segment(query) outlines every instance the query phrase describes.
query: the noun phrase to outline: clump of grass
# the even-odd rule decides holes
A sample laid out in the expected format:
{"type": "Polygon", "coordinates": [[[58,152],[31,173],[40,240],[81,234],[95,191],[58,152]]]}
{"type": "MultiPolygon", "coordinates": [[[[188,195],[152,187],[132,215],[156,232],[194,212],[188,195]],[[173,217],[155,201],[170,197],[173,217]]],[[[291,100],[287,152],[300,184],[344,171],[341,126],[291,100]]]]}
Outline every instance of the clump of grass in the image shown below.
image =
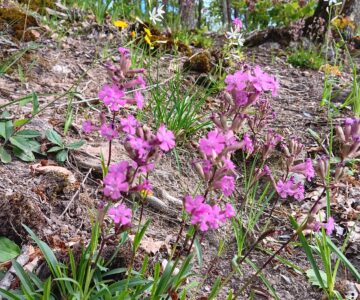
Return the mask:
{"type": "Polygon", "coordinates": [[[300,49],[291,54],[286,61],[295,67],[306,68],[316,70],[320,69],[320,68],[325,62],[325,60],[322,55],[313,50],[310,50],[300,49]]]}

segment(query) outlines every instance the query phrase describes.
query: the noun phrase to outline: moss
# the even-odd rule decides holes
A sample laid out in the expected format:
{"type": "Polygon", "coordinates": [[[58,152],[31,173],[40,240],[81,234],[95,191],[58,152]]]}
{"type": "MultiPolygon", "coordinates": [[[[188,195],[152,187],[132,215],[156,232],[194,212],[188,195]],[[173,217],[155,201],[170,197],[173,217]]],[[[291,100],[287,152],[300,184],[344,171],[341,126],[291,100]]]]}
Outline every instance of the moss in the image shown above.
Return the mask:
{"type": "Polygon", "coordinates": [[[26,30],[30,27],[35,27],[39,26],[37,19],[30,15],[26,15],[20,8],[16,7],[9,7],[7,8],[0,8],[0,31],[6,31],[10,30],[14,37],[19,40],[24,36],[24,41],[34,40],[35,38],[31,32],[26,30]],[[25,29],[25,34],[24,32],[25,29]]]}
{"type": "Polygon", "coordinates": [[[206,51],[197,54],[192,57],[184,63],[184,69],[186,70],[193,71],[201,73],[208,73],[211,71],[212,67],[211,68],[210,54],[206,51]]]}

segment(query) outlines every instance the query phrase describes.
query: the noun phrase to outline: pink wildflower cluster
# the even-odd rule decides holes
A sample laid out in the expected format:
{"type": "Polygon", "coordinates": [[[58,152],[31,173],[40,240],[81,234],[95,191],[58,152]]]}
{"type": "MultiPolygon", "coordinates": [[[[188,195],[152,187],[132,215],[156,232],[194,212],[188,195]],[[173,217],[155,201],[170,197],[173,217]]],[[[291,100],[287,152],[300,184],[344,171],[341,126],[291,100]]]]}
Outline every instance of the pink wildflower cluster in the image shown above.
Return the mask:
{"type": "Polygon", "coordinates": [[[117,65],[112,64],[111,62],[107,62],[105,65],[109,72],[113,83],[110,85],[104,85],[99,93],[99,97],[111,111],[119,111],[120,108],[128,104],[138,105],[136,106],[141,109],[143,105],[144,98],[140,91],[134,91],[135,88],[145,88],[145,82],[142,76],[138,75],[134,77],[136,74],[143,73],[145,69],[130,69],[131,65],[130,53],[128,49],[119,47],[120,59],[117,65]],[[132,91],[133,96],[126,96],[127,93],[132,91]]]}
{"type": "MultiPolygon", "coordinates": [[[[116,65],[109,62],[105,65],[111,77],[112,84],[103,86],[99,93],[99,97],[107,108],[111,111],[112,115],[109,122],[104,111],[100,115],[100,125],[96,125],[89,121],[84,122],[82,126],[83,132],[87,134],[96,131],[109,142],[110,148],[113,140],[118,138],[124,145],[130,160],[110,165],[107,173],[103,180],[104,187],[103,192],[104,196],[114,200],[119,200],[130,192],[151,192],[152,187],[151,183],[147,180],[147,173],[153,169],[155,164],[161,157],[163,153],[168,151],[175,147],[175,138],[173,133],[166,129],[165,125],[161,125],[154,134],[148,127],[139,123],[133,115],[129,114],[125,117],[121,118],[117,118],[120,109],[126,105],[136,105],[138,109],[143,109],[144,98],[140,91],[136,90],[138,88],[145,88],[145,82],[143,77],[137,74],[145,72],[143,69],[131,69],[131,62],[129,49],[123,48],[119,48],[120,58],[116,65]]],[[[131,220],[131,210],[127,208],[124,204],[120,204],[109,209],[108,214],[113,220],[116,226],[126,226],[130,224],[131,220]]]]}
{"type": "Polygon", "coordinates": [[[344,122],[343,126],[337,126],[336,129],[337,135],[341,143],[341,157],[343,161],[347,159],[355,158],[360,156],[360,118],[346,118],[344,122]]]}
{"type": "Polygon", "coordinates": [[[335,221],[333,217],[329,217],[327,221],[328,222],[323,223],[323,222],[316,221],[309,224],[307,226],[308,229],[312,229],[315,232],[319,232],[323,227],[325,230],[327,235],[330,236],[333,232],[335,228],[335,221]]]}
{"type": "Polygon", "coordinates": [[[243,27],[243,23],[242,22],[239,18],[235,18],[232,23],[234,24],[232,25],[236,28],[241,29],[243,27]]]}
{"type": "Polygon", "coordinates": [[[236,72],[232,75],[228,75],[225,79],[226,87],[226,91],[230,93],[232,96],[235,106],[246,107],[254,103],[258,100],[261,93],[271,91],[272,95],[276,97],[279,87],[279,83],[275,77],[270,75],[262,70],[259,65],[254,68],[249,68],[246,70],[241,70],[236,72]]]}
{"type": "Polygon", "coordinates": [[[217,205],[212,206],[203,202],[205,201],[204,197],[199,195],[194,197],[188,196],[185,197],[185,209],[191,216],[191,223],[199,226],[200,231],[206,231],[209,229],[217,229],[222,224],[226,222],[226,219],[231,218],[235,216],[235,212],[231,204],[226,203],[223,210],[217,205]]]}

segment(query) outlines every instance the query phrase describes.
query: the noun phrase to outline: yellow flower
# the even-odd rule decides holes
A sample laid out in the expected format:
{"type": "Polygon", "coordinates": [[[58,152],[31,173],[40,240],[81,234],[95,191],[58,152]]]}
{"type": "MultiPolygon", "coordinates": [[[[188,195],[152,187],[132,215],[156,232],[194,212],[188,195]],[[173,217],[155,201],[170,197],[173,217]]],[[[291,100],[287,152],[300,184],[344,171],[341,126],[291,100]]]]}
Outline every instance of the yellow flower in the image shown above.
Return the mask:
{"type": "Polygon", "coordinates": [[[147,36],[150,37],[152,36],[151,32],[148,28],[144,28],[144,30],[147,36]]]}
{"type": "Polygon", "coordinates": [[[354,30],[356,27],[355,23],[347,16],[343,17],[338,17],[335,19],[334,19],[331,21],[332,25],[341,29],[343,29],[347,27],[349,27],[354,30]]]}
{"type": "Polygon", "coordinates": [[[139,192],[141,197],[144,199],[149,196],[153,196],[153,192],[148,190],[142,190],[139,192]]]}
{"type": "Polygon", "coordinates": [[[329,64],[325,64],[320,67],[320,71],[322,71],[326,74],[336,76],[341,76],[341,72],[337,66],[333,66],[329,64]]]}
{"type": "Polygon", "coordinates": [[[121,28],[125,28],[129,26],[127,22],[120,20],[115,21],[113,22],[114,26],[121,28]]]}
{"type": "Polygon", "coordinates": [[[136,32],[134,31],[131,32],[131,36],[134,40],[136,37],[136,32]]]}
{"type": "Polygon", "coordinates": [[[147,44],[151,47],[154,45],[152,43],[149,36],[147,35],[145,35],[144,39],[147,44]]]}

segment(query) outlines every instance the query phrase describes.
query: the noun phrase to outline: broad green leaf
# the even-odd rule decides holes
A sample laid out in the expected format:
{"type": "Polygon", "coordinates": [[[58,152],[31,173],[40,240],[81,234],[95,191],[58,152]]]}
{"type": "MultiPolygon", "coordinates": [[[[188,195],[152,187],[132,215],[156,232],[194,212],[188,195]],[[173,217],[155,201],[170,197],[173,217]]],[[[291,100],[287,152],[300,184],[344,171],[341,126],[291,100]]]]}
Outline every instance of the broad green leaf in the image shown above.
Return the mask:
{"type": "Polygon", "coordinates": [[[198,239],[196,237],[195,242],[194,244],[196,253],[198,260],[199,266],[202,266],[203,260],[202,252],[201,247],[201,245],[198,239]]]}
{"type": "Polygon", "coordinates": [[[71,149],[77,149],[83,146],[86,142],[83,140],[78,140],[80,141],[76,141],[65,146],[66,148],[71,149]]]}
{"type": "Polygon", "coordinates": [[[62,150],[65,148],[58,146],[54,146],[52,147],[47,151],[48,153],[57,152],[62,150]]]}
{"type": "Polygon", "coordinates": [[[0,263],[8,261],[16,257],[20,254],[20,249],[18,245],[12,241],[5,237],[0,237],[0,263]]]}
{"type": "Polygon", "coordinates": [[[4,138],[4,139],[8,139],[11,135],[13,132],[13,125],[11,120],[0,120],[0,136],[4,138]]]}
{"type": "Polygon", "coordinates": [[[56,155],[56,160],[59,162],[65,162],[67,159],[68,155],[68,151],[66,150],[63,150],[59,151],[56,155]]]}
{"type": "Polygon", "coordinates": [[[35,130],[25,129],[26,130],[21,130],[17,132],[14,136],[19,137],[27,138],[27,139],[39,137],[41,135],[39,131],[35,130]]]}
{"type": "Polygon", "coordinates": [[[20,136],[13,136],[9,138],[11,144],[15,146],[25,152],[31,152],[30,149],[28,142],[30,142],[27,139],[20,136]]]}
{"type": "MultiPolygon", "coordinates": [[[[315,269],[310,269],[306,271],[306,274],[311,284],[317,286],[321,287],[322,286],[314,270],[315,269]]],[[[327,276],[325,272],[321,270],[319,270],[320,275],[324,285],[325,285],[326,289],[328,287],[327,280],[327,276]]]]}
{"type": "Polygon", "coordinates": [[[48,140],[55,144],[59,146],[63,146],[63,142],[61,137],[56,131],[52,129],[48,129],[46,132],[46,136],[48,140]]]}
{"type": "Polygon", "coordinates": [[[32,151],[31,153],[31,150],[27,151],[26,152],[22,150],[17,147],[13,147],[13,152],[15,156],[22,160],[27,162],[31,162],[35,160],[35,157],[32,151]]]}
{"type": "Polygon", "coordinates": [[[29,122],[29,119],[25,118],[23,119],[21,119],[14,121],[13,125],[14,127],[18,127],[23,125],[29,122]]]}
{"type": "Polygon", "coordinates": [[[6,151],[4,147],[0,147],[0,158],[1,162],[5,164],[11,162],[11,155],[6,151]]]}

